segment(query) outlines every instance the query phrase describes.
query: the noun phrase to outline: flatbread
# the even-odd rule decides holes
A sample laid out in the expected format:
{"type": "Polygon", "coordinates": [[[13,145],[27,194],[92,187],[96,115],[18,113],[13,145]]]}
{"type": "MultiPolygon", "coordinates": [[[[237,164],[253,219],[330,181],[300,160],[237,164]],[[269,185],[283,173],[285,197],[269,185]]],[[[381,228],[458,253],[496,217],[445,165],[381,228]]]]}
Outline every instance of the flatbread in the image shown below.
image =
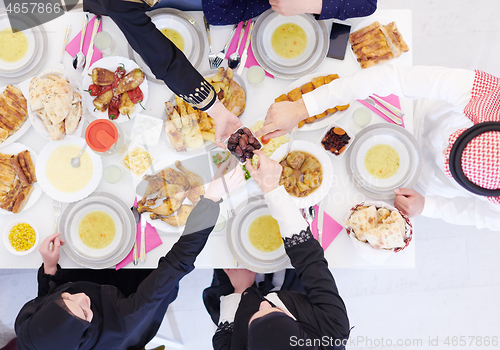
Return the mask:
{"type": "Polygon", "coordinates": [[[346,223],[346,226],[352,228],[354,232],[357,239],[363,242],[367,241],[365,234],[367,231],[375,227],[377,223],[377,210],[375,206],[369,206],[369,207],[353,212],[350,217],[346,223]]]}
{"type": "Polygon", "coordinates": [[[367,240],[373,248],[378,249],[391,249],[403,247],[405,246],[404,238],[403,237],[404,233],[398,223],[393,223],[389,224],[385,223],[380,225],[365,232],[365,236],[367,240]]]}

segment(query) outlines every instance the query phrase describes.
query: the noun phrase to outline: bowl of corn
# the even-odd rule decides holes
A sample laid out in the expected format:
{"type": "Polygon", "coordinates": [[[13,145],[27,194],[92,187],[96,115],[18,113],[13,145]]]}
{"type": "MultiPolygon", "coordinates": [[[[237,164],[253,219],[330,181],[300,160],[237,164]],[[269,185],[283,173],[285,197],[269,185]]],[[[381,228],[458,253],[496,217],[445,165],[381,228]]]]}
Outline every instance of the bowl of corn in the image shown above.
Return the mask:
{"type": "Polygon", "coordinates": [[[25,255],[30,253],[35,250],[38,244],[39,240],[39,236],[38,231],[34,225],[30,222],[25,220],[20,220],[9,223],[5,228],[3,238],[4,244],[8,251],[16,255],[25,255]]]}

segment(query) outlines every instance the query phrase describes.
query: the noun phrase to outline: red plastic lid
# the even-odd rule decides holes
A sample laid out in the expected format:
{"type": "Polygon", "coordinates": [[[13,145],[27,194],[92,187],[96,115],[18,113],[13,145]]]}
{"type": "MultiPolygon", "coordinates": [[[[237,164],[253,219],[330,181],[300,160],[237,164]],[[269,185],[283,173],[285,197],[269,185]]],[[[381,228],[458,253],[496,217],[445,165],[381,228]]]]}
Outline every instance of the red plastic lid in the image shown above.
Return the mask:
{"type": "Polygon", "coordinates": [[[106,152],[115,144],[119,137],[118,131],[116,127],[112,121],[104,119],[98,119],[89,124],[86,130],[85,134],[85,138],[88,145],[92,150],[99,152],[106,152]]]}

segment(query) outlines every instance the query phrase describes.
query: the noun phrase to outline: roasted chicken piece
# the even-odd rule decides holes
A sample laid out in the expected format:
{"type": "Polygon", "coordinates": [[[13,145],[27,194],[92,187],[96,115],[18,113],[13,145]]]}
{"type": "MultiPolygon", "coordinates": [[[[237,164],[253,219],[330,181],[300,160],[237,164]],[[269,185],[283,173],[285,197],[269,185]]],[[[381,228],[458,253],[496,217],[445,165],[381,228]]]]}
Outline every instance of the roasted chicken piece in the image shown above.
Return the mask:
{"type": "Polygon", "coordinates": [[[291,151],[286,158],[286,161],[291,168],[294,169],[300,169],[305,159],[306,158],[304,154],[298,151],[291,151]]]}
{"type": "MultiPolygon", "coordinates": [[[[185,225],[189,216],[191,212],[194,208],[194,206],[188,205],[182,205],[180,209],[177,211],[175,215],[168,217],[159,217],[157,218],[161,220],[172,226],[180,227],[185,225]]],[[[152,213],[151,218],[156,219],[152,216],[156,214],[153,214],[152,213]]]]}
{"type": "Polygon", "coordinates": [[[159,172],[157,175],[161,177],[161,178],[169,183],[177,185],[181,187],[185,190],[189,190],[190,184],[187,177],[182,173],[177,171],[172,168],[166,168],[159,172]]]}
{"type": "Polygon", "coordinates": [[[202,178],[200,176],[189,171],[183,167],[180,161],[175,162],[176,167],[180,170],[187,176],[190,186],[187,196],[190,201],[195,205],[200,201],[200,196],[205,194],[204,186],[202,178]]]}
{"type": "Polygon", "coordinates": [[[182,201],[178,201],[177,199],[173,198],[167,198],[163,200],[162,204],[155,208],[151,208],[147,206],[143,206],[138,209],[139,213],[147,212],[151,212],[154,214],[161,216],[169,216],[171,215],[181,207],[182,201]]]}

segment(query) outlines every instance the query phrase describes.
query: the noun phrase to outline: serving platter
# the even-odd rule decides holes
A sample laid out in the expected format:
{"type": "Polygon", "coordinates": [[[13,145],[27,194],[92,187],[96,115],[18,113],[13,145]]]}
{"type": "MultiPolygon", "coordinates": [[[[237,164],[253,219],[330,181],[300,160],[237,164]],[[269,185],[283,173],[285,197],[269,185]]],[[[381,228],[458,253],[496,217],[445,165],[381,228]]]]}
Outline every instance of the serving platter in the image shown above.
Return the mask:
{"type": "MultiPolygon", "coordinates": [[[[386,25],[394,21],[386,17],[374,15],[365,19],[357,25],[351,30],[351,34],[359,30],[372,24],[377,21],[379,22],[381,26],[386,25]]],[[[401,55],[390,60],[376,65],[377,66],[388,64],[397,64],[405,53],[406,52],[402,52],[401,55]]],[[[352,46],[348,43],[349,50],[356,63],[358,58],[352,49],[352,46]]],[[[403,38],[406,42],[407,35],[406,37],[404,31],[401,31],[401,29],[398,25],[398,29],[401,33],[403,38]]],[[[363,70],[358,63],[357,66],[359,70],[363,70]]]]}
{"type": "MultiPolygon", "coordinates": [[[[30,156],[32,161],[35,166],[35,173],[36,171],[36,167],[38,156],[32,149],[22,144],[18,143],[14,143],[2,148],[0,151],[0,153],[7,154],[17,154],[23,151],[27,150],[30,152],[30,156]]],[[[24,212],[33,206],[38,200],[42,194],[42,190],[41,186],[38,181],[30,185],[34,187],[33,191],[30,196],[24,208],[20,213],[24,212]]],[[[3,215],[16,215],[9,211],[0,208],[0,214],[3,215]]]]}
{"type": "MultiPolygon", "coordinates": [[[[173,226],[161,220],[152,220],[150,217],[151,212],[144,212],[143,216],[149,224],[158,230],[168,233],[179,234],[183,231],[185,226],[173,226]]],[[[201,177],[205,186],[205,190],[208,188],[209,180],[205,174],[196,163],[196,161],[190,161],[188,158],[181,161],[183,167],[201,177]]],[[[171,160],[159,160],[151,167],[146,171],[144,175],[152,175],[157,173],[166,168],[172,168],[177,171],[180,172],[180,171],[171,160]]],[[[137,202],[142,199],[149,181],[143,180],[136,184],[136,188],[137,202]]],[[[186,197],[182,204],[191,205],[194,204],[186,197]]],[[[157,205],[160,205],[160,200],[157,200],[157,205]]],[[[208,163],[207,166],[211,166],[208,163]]]]}
{"type": "MultiPolygon", "coordinates": [[[[173,8],[162,8],[146,12],[147,15],[150,16],[152,21],[159,30],[167,28],[174,29],[180,33],[183,38],[185,43],[184,54],[194,68],[198,69],[200,65],[205,52],[205,41],[201,29],[193,18],[184,12],[173,8]]],[[[149,81],[157,84],[165,85],[164,81],[156,78],[155,76],[139,54],[133,50],[129,44],[128,49],[128,54],[129,58],[137,62],[143,68],[149,81]]]]}
{"type": "Polygon", "coordinates": [[[403,128],[394,124],[380,123],[365,128],[356,135],[351,147],[347,150],[346,163],[349,177],[360,191],[372,198],[379,199],[391,199],[395,197],[393,190],[400,187],[411,188],[415,185],[420,175],[422,167],[422,154],[418,143],[412,134],[403,128]],[[378,179],[371,176],[367,171],[364,165],[364,161],[366,154],[369,149],[378,144],[385,144],[393,147],[398,152],[400,160],[400,165],[396,174],[388,179],[378,179]]]}
{"type": "Polygon", "coordinates": [[[29,29],[33,38],[33,55],[27,64],[14,70],[4,71],[0,71],[0,82],[13,84],[21,82],[36,75],[43,65],[47,57],[48,41],[46,32],[42,24],[34,24],[28,16],[12,14],[8,15],[4,13],[0,15],[0,28],[4,28],[13,26],[15,27],[16,23],[21,27],[33,27],[29,29]]]}
{"type": "Polygon", "coordinates": [[[89,155],[93,165],[93,174],[88,184],[82,189],[76,192],[70,193],[63,192],[55,188],[50,182],[46,175],[47,163],[54,150],[63,145],[69,144],[73,144],[79,147],[83,147],[86,143],[85,139],[79,138],[72,136],[68,136],[64,139],[59,141],[52,141],[46,144],[40,153],[37,161],[35,167],[37,179],[43,191],[50,197],[61,202],[67,202],[69,203],[81,200],[90,195],[98,186],[102,176],[102,161],[99,155],[98,155],[88,148],[84,151],[89,155]]]}
{"type": "Polygon", "coordinates": [[[271,215],[263,196],[250,198],[249,203],[243,203],[235,210],[238,214],[230,219],[227,226],[227,240],[229,248],[237,262],[249,270],[259,273],[269,273],[281,270],[289,266],[290,262],[283,245],[273,252],[262,252],[254,248],[250,242],[248,236],[248,230],[249,226],[254,219],[263,215],[271,215]]]}
{"type": "MultiPolygon", "coordinates": [[[[123,65],[127,74],[136,68],[140,68],[144,71],[145,64],[139,65],[135,62],[127,58],[118,56],[109,56],[111,57],[106,57],[94,62],[88,71],[91,75],[94,68],[104,68],[114,73],[118,66],[123,65]]],[[[109,119],[107,110],[104,112],[97,110],[93,104],[94,99],[98,96],[92,96],[87,92],[85,92],[85,105],[88,111],[97,119],[109,119]]],[[[136,104],[133,111],[129,116],[129,118],[125,115],[120,114],[118,118],[113,120],[114,122],[119,123],[127,122],[143,111],[143,108],[138,104],[136,104]]],[[[139,86],[143,93],[142,105],[146,105],[149,93],[147,77],[145,77],[143,82],[139,86]]],[[[90,75],[83,76],[82,85],[86,90],[93,83],[90,75]]]]}
{"type": "MultiPolygon", "coordinates": [[[[4,147],[14,143],[16,141],[22,136],[26,133],[31,126],[32,125],[29,116],[28,116],[22,126],[15,133],[10,136],[4,141],[0,143],[0,152],[2,152],[4,147]]],[[[7,85],[4,85],[0,84],[0,93],[2,93],[5,89],[7,85]]],[[[25,95],[20,86],[13,85],[16,87],[20,89],[27,100],[28,100],[27,96],[25,95]]]]}
{"type": "MultiPolygon", "coordinates": [[[[47,70],[41,73],[36,77],[41,78],[46,78],[51,75],[56,75],[65,79],[69,82],[72,90],[80,94],[82,106],[82,114],[77,128],[73,134],[63,136],[66,138],[73,135],[77,137],[81,136],[83,129],[85,110],[85,105],[88,99],[79,82],[73,75],[61,69],[50,69],[52,70],[47,70]]],[[[51,141],[52,139],[38,112],[31,109],[31,104],[29,90],[29,82],[22,84],[23,93],[28,102],[28,113],[31,123],[38,134],[51,141]]]]}
{"type": "MultiPolygon", "coordinates": [[[[166,133],[163,127],[162,136],[165,143],[170,149],[173,152],[192,157],[193,156],[204,154],[218,147],[212,142],[208,141],[204,141],[203,146],[197,149],[193,148],[186,147],[186,151],[176,152],[174,148],[171,146],[169,137],[166,133]]],[[[245,99],[247,103],[248,101],[247,88],[244,79],[233,70],[233,80],[240,85],[240,86],[245,92],[245,99]]],[[[215,75],[218,71],[218,69],[211,69],[201,73],[203,77],[210,77],[215,75]]],[[[174,106],[175,95],[173,95],[169,100],[174,106]]],[[[246,112],[244,112],[237,118],[240,118],[246,112]]]]}
{"type": "Polygon", "coordinates": [[[260,66],[269,73],[285,79],[296,79],[312,72],[322,63],[325,58],[329,45],[328,38],[329,34],[326,26],[323,21],[317,21],[311,14],[304,14],[286,17],[278,14],[270,9],[260,15],[255,23],[251,39],[253,52],[256,59],[260,66]],[[307,38],[307,45],[303,53],[299,56],[293,59],[286,59],[281,57],[276,54],[271,45],[271,38],[274,31],[277,27],[286,23],[293,23],[300,27],[305,31],[307,38]]]}
{"type": "MultiPolygon", "coordinates": [[[[314,156],[320,162],[322,169],[322,183],[316,190],[307,196],[299,198],[300,197],[291,196],[291,197],[299,208],[307,208],[318,203],[326,197],[333,183],[333,170],[330,158],[323,148],[313,143],[307,141],[297,140],[293,142],[290,152],[291,151],[301,151],[306,152],[314,156]]],[[[288,142],[281,146],[274,152],[270,158],[275,161],[280,162],[286,155],[288,144],[288,142]]]]}
{"type": "Polygon", "coordinates": [[[81,201],[68,205],[64,211],[58,223],[58,231],[61,232],[61,238],[66,241],[62,248],[68,256],[76,263],[82,266],[95,269],[100,269],[114,266],[125,258],[130,252],[134,244],[136,225],[131,211],[122,200],[113,195],[103,192],[95,192],[88,197],[81,201]],[[87,214],[96,210],[103,211],[111,216],[116,226],[116,236],[109,246],[103,249],[92,249],[83,244],[78,233],[78,226],[82,218],[87,214]]]}
{"type": "MultiPolygon", "coordinates": [[[[348,111],[350,107],[343,111],[337,111],[336,113],[332,114],[329,113],[328,115],[318,120],[316,120],[312,123],[308,123],[304,124],[301,128],[297,128],[297,131],[309,131],[318,130],[326,127],[332,123],[332,121],[335,121],[339,119],[348,111]]],[[[334,73],[330,72],[325,72],[321,73],[314,73],[304,76],[288,85],[286,89],[281,94],[286,94],[292,90],[305,84],[309,83],[312,79],[317,77],[326,76],[334,73]]],[[[281,95],[280,93],[276,98],[281,95]]]]}

